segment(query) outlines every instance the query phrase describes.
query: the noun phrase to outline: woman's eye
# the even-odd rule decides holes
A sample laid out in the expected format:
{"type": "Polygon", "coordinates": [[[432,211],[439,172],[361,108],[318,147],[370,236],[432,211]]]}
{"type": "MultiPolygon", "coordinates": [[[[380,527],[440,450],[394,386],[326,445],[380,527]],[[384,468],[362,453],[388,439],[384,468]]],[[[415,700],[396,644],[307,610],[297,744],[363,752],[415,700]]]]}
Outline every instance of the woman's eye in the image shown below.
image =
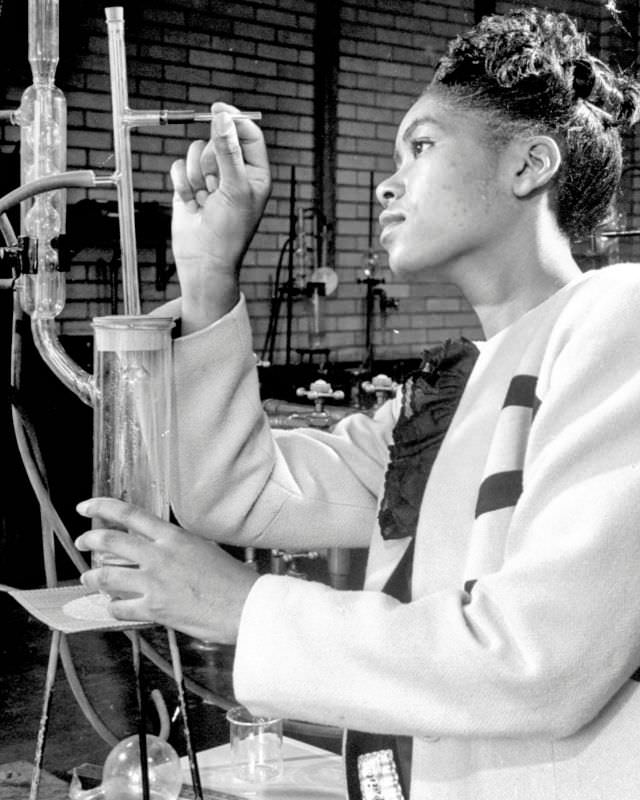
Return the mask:
{"type": "Polygon", "coordinates": [[[422,153],[433,145],[433,141],[429,139],[419,139],[411,142],[411,147],[412,153],[414,157],[420,156],[422,153]]]}

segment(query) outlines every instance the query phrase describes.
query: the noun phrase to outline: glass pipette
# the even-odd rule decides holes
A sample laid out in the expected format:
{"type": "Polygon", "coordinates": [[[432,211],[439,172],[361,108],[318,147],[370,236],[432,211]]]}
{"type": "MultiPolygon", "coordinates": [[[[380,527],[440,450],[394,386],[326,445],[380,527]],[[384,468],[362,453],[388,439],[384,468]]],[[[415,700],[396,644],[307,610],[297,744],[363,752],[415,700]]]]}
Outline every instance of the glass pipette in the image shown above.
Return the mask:
{"type": "MultiPolygon", "coordinates": [[[[197,112],[191,109],[179,110],[135,110],[129,109],[124,112],[123,121],[130,127],[138,127],[164,125],[175,123],[204,122],[210,122],[213,116],[211,112],[197,112]]],[[[262,113],[258,111],[248,111],[246,112],[229,112],[232,120],[262,120],[262,113]]]]}

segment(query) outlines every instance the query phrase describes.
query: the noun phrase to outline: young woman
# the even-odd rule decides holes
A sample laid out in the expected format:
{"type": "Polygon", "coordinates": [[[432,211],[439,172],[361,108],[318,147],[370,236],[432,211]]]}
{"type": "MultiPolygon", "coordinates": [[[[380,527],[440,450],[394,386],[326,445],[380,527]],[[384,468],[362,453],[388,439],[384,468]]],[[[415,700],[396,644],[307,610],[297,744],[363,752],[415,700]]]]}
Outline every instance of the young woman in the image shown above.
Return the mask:
{"type": "Polygon", "coordinates": [[[637,119],[638,86],[589,55],[584,37],[566,15],[524,9],[488,18],[452,43],[431,84],[403,118],[395,143],[396,172],[378,186],[382,242],[392,271],[406,281],[425,273],[458,285],[475,309],[484,329],[485,342],[448,342],[426,354],[424,365],[373,418],[354,413],[330,431],[271,431],[261,410],[249,322],[238,286],[240,261],[267,201],[269,173],[262,135],[251,121],[231,122],[230,107],[216,103],[211,143],[196,142],[174,167],[174,250],[182,288],[182,337],[176,341],[177,438],[173,491],[174,512],[185,530],[117,501],[97,497],[79,506],[81,513],[123,523],[132,533],[96,529],[80,537],[79,548],[108,550],[140,563],[140,570],[105,568],[85,573],[87,587],[138,593],[138,598],[111,602],[117,617],[153,620],[205,639],[237,643],[233,678],[237,698],[252,710],[343,727],[350,798],[411,798],[629,800],[640,793],[640,694],[635,675],[640,665],[640,347],[640,266],[621,265],[583,274],[572,257],[571,240],[605,219],[621,174],[621,131],[637,119]],[[215,546],[213,540],[260,547],[369,547],[365,590],[347,592],[284,576],[256,575],[215,546]]]}

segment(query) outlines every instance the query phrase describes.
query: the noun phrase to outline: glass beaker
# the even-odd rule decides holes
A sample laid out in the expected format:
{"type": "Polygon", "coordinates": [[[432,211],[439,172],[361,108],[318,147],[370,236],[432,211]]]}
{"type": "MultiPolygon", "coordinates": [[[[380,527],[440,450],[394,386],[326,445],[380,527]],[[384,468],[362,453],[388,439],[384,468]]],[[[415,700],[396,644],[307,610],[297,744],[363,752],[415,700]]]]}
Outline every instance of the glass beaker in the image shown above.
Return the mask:
{"type": "Polygon", "coordinates": [[[283,772],[282,742],[283,738],[283,721],[279,718],[253,716],[245,707],[237,706],[227,710],[226,717],[229,723],[231,760],[234,777],[242,781],[258,784],[279,778],[283,772]]]}
{"type": "MultiPolygon", "coordinates": [[[[164,519],[169,517],[168,485],[171,411],[171,365],[172,361],[171,330],[175,322],[169,318],[121,315],[94,318],[94,376],[96,392],[93,434],[93,495],[114,497],[137,505],[164,519]]],[[[99,553],[92,556],[92,566],[111,564],[135,566],[108,553],[99,553]]],[[[104,527],[106,523],[96,518],[92,527],[104,527]]]]}

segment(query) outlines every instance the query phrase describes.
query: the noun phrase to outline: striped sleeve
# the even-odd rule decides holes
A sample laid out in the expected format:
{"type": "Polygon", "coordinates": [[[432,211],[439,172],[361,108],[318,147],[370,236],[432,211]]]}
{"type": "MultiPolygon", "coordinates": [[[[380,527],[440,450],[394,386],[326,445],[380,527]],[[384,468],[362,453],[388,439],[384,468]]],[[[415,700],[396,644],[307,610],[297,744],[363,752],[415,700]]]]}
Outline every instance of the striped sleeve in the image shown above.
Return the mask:
{"type": "Polygon", "coordinates": [[[523,466],[530,426],[541,403],[536,392],[537,377],[531,374],[516,374],[511,380],[507,389],[484,475],[477,494],[475,510],[475,520],[465,573],[466,577],[464,588],[469,593],[475,581],[482,575],[500,568],[503,550],[501,545],[506,538],[514,509],[523,491],[523,466]]]}

